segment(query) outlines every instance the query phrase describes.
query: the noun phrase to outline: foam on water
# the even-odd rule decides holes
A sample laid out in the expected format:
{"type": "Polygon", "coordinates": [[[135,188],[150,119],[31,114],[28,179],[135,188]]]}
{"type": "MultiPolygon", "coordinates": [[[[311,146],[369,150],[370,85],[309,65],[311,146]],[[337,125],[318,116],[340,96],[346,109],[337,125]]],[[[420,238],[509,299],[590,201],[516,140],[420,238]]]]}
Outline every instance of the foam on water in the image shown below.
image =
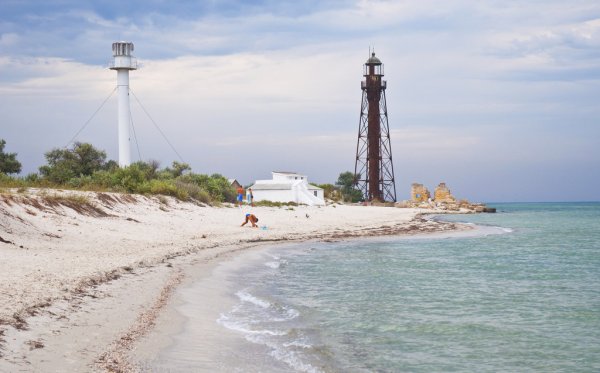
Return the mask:
{"type": "Polygon", "coordinates": [[[241,303],[236,305],[227,313],[222,314],[216,322],[229,329],[241,333],[247,341],[267,347],[271,357],[287,365],[295,371],[316,373],[321,371],[310,364],[304,356],[306,350],[312,348],[306,336],[291,327],[289,322],[299,317],[300,313],[296,309],[260,298],[250,293],[247,288],[235,293],[241,303]],[[264,328],[267,324],[270,328],[264,328]]]}
{"type": "Polygon", "coordinates": [[[229,329],[237,331],[243,333],[248,336],[257,335],[282,336],[286,335],[288,333],[285,331],[272,330],[262,329],[252,329],[251,323],[241,321],[239,318],[232,318],[225,314],[221,314],[221,315],[217,322],[222,325],[229,329]]]}
{"type": "Polygon", "coordinates": [[[241,291],[236,292],[236,295],[241,301],[251,303],[255,305],[263,308],[267,308],[271,307],[271,303],[262,299],[256,297],[252,295],[245,290],[241,290],[241,291]]]}

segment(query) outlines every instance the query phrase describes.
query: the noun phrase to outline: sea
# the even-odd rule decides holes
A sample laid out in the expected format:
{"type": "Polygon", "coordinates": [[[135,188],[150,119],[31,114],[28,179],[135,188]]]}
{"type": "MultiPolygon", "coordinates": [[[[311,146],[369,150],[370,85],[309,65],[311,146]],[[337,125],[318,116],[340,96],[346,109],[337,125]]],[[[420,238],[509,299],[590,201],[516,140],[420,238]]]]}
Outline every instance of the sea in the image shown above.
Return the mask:
{"type": "Polygon", "coordinates": [[[445,215],[432,218],[472,225],[473,230],[461,233],[408,238],[392,237],[323,243],[305,243],[267,249],[243,266],[228,272],[231,301],[227,309],[221,310],[214,321],[223,331],[240,337],[240,346],[228,352],[232,366],[222,365],[223,371],[260,372],[600,372],[600,202],[583,203],[500,203],[487,205],[498,209],[496,214],[445,215]]]}

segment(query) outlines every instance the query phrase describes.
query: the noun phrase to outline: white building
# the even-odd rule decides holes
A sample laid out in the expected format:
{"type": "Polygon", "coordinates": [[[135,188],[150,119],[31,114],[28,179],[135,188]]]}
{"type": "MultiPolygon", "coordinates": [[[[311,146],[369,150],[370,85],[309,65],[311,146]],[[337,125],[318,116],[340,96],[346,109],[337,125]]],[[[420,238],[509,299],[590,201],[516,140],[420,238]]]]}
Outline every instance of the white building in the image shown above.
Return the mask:
{"type": "Polygon", "coordinates": [[[267,200],[274,202],[292,202],[309,205],[325,205],[323,189],[309,184],[306,176],[291,172],[272,172],[272,180],[257,180],[251,187],[255,201],[267,200]]]}

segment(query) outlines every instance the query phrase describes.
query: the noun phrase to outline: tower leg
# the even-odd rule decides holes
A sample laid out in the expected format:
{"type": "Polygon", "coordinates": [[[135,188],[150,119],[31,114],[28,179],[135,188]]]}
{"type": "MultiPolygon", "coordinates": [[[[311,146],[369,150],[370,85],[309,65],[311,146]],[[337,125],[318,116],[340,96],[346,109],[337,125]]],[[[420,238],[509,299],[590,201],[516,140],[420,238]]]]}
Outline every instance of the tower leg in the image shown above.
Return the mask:
{"type": "Polygon", "coordinates": [[[119,167],[125,167],[129,166],[131,162],[130,153],[130,137],[129,133],[130,115],[129,90],[129,70],[125,69],[119,69],[117,72],[118,98],[118,123],[119,155],[119,167]]]}

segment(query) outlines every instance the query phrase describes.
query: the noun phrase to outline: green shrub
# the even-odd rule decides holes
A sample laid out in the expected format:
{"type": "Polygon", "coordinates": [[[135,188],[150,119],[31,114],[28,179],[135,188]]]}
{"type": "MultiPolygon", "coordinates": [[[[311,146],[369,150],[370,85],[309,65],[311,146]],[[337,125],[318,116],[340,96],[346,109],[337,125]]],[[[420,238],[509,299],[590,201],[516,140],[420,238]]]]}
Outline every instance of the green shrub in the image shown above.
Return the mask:
{"type": "Polygon", "coordinates": [[[110,186],[131,193],[142,193],[140,186],[146,182],[146,170],[138,164],[135,163],[127,167],[117,169],[115,172],[110,174],[110,186]]]}
{"type": "Polygon", "coordinates": [[[7,188],[18,187],[17,183],[18,183],[17,179],[0,172],[0,186],[7,188]]]}
{"type": "Polygon", "coordinates": [[[324,191],[324,198],[336,201],[340,200],[342,198],[340,189],[338,186],[331,184],[312,184],[323,189],[324,191]]]}
{"type": "Polygon", "coordinates": [[[145,193],[165,195],[171,196],[184,201],[189,199],[189,195],[187,191],[183,189],[179,189],[175,184],[174,180],[155,180],[148,181],[149,190],[141,193],[145,193]]]}
{"type": "Polygon", "coordinates": [[[219,174],[214,174],[210,176],[206,175],[189,173],[178,177],[177,180],[188,184],[193,184],[197,186],[202,190],[208,192],[211,201],[218,202],[235,202],[236,192],[227,179],[219,174]]]}
{"type": "Polygon", "coordinates": [[[185,191],[189,197],[195,200],[206,199],[207,197],[210,201],[210,195],[205,191],[195,184],[187,182],[177,179],[175,183],[176,188],[181,191],[185,191]],[[202,195],[203,193],[204,191],[204,195],[202,195]]]}
{"type": "Polygon", "coordinates": [[[41,178],[40,178],[39,174],[35,173],[30,173],[24,177],[23,181],[29,185],[33,184],[34,185],[39,182],[40,182],[41,178]]]}
{"type": "Polygon", "coordinates": [[[187,200],[191,199],[208,204],[218,204],[224,202],[235,202],[236,192],[227,179],[219,174],[206,175],[192,173],[189,165],[185,163],[173,162],[171,167],[160,169],[158,161],[136,162],[127,167],[120,168],[114,160],[106,161],[106,153],[86,143],[76,143],[70,148],[56,148],[44,154],[48,163],[40,168],[40,174],[30,174],[23,178],[14,178],[0,173],[0,187],[9,188],[25,188],[30,187],[71,189],[159,195],[172,196],[181,200],[187,200]]]}
{"type": "Polygon", "coordinates": [[[213,203],[211,199],[210,194],[206,191],[201,189],[196,198],[197,201],[207,204],[211,204],[213,203]]]}

